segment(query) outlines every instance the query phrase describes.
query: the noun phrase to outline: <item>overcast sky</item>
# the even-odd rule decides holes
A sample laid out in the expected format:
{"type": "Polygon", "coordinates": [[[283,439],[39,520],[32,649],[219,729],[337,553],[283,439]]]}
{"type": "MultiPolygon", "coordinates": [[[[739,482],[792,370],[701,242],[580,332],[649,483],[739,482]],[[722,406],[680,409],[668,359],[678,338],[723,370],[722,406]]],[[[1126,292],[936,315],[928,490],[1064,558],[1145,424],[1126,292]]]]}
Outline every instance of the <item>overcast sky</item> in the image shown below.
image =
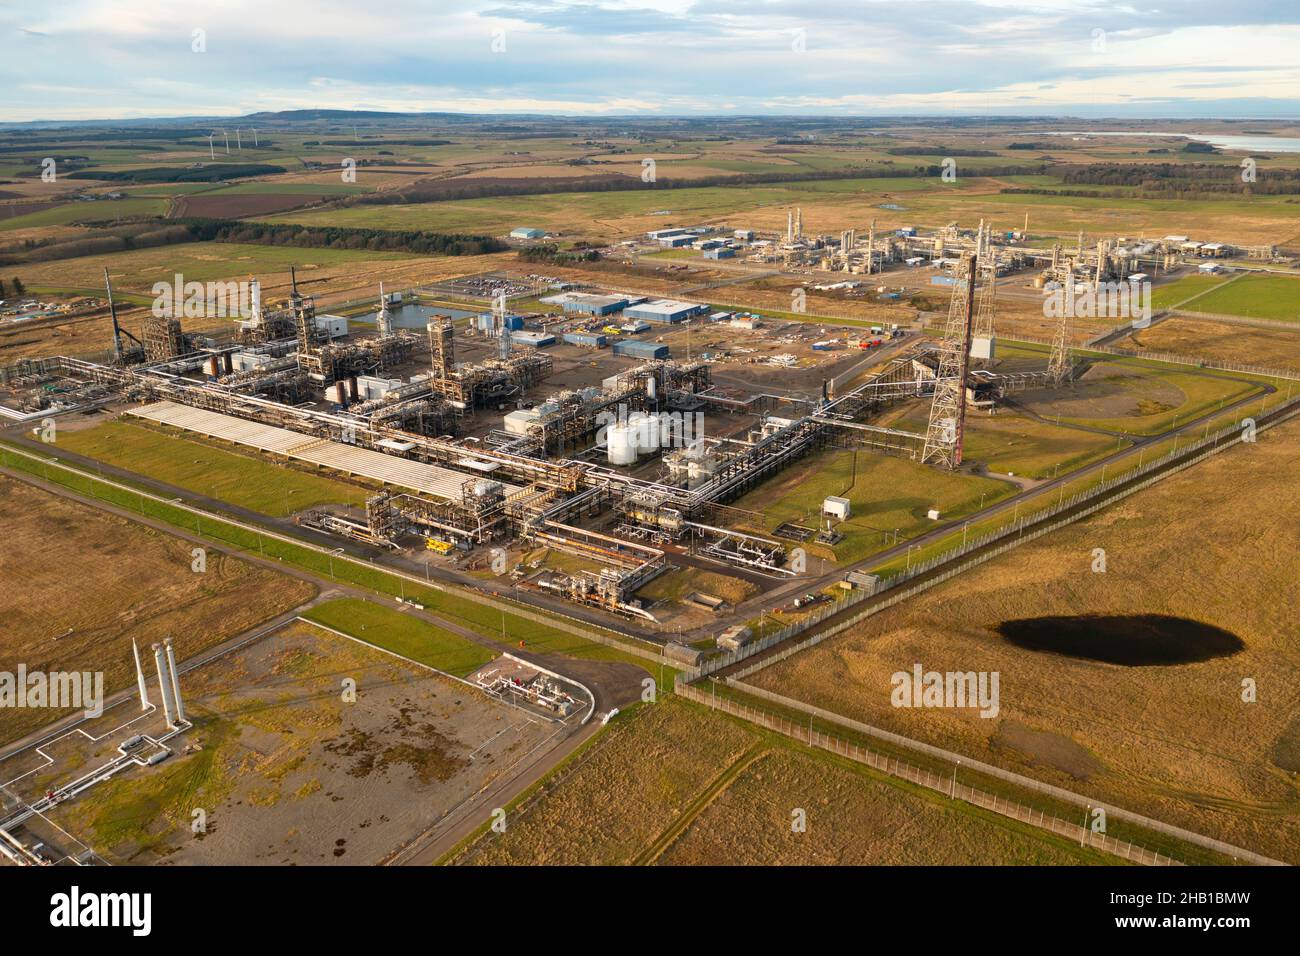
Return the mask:
{"type": "Polygon", "coordinates": [[[226,0],[215,4],[184,0],[0,0],[0,120],[112,118],[187,115],[236,115],[263,110],[314,108],[479,112],[542,112],[586,115],[992,113],[1140,116],[1300,117],[1300,0],[1164,0],[1154,4],[1071,0],[440,0],[226,0]]]}

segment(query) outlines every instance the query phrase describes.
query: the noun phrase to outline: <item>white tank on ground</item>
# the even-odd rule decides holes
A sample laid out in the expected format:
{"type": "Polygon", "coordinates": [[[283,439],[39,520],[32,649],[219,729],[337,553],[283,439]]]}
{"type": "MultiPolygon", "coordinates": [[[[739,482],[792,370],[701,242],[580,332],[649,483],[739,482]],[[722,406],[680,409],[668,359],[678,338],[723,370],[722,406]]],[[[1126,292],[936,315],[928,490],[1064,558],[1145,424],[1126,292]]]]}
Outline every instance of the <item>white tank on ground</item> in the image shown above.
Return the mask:
{"type": "Polygon", "coordinates": [[[635,435],[638,451],[643,454],[657,452],[661,445],[661,423],[658,414],[638,413],[630,414],[628,423],[635,435]]]}
{"type": "Polygon", "coordinates": [[[637,460],[638,450],[637,437],[630,425],[616,424],[608,427],[606,431],[607,457],[609,464],[622,466],[634,464],[637,460]]]}

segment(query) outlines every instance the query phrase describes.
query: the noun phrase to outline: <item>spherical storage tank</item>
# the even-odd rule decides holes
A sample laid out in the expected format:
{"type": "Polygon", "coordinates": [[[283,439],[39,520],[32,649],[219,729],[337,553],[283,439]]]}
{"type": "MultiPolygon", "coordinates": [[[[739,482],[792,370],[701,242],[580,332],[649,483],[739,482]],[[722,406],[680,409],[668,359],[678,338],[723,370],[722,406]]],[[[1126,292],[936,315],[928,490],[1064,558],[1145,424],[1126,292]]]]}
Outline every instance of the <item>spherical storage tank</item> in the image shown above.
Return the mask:
{"type": "Polygon", "coordinates": [[[607,458],[610,465],[630,465],[636,462],[638,453],[637,438],[630,425],[617,424],[609,426],[606,432],[607,458]]]}

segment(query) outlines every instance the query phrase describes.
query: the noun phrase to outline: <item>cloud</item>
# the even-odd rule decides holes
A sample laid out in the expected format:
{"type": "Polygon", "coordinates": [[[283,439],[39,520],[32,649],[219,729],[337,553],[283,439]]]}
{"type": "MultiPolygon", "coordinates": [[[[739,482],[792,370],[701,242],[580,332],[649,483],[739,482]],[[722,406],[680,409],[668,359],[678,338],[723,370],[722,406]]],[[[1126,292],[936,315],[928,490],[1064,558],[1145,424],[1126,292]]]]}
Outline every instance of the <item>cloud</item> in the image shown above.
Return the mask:
{"type": "Polygon", "coordinates": [[[1262,0],[1237,5],[1201,0],[1155,4],[1098,0],[707,0],[386,0],[381,16],[353,0],[230,0],[220,5],[192,0],[63,0],[13,0],[0,10],[0,34],[13,33],[0,60],[0,120],[202,114],[224,115],[295,106],[484,112],[645,113],[879,112],[890,109],[1072,111],[1078,106],[1135,112],[1160,102],[1182,111],[1295,115],[1300,97],[1300,4],[1262,0]],[[192,52],[195,29],[204,30],[206,52],[192,52]],[[504,31],[504,52],[493,53],[493,31],[504,31]],[[803,53],[791,41],[802,30],[803,53]]]}

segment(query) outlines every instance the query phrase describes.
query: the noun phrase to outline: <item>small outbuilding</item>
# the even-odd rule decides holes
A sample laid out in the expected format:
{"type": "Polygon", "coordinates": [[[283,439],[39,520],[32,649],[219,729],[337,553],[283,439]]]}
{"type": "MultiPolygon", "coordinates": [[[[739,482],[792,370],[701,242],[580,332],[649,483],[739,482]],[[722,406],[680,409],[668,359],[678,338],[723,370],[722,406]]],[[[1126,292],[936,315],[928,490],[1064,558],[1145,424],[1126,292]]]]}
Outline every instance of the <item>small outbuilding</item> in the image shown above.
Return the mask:
{"type": "Polygon", "coordinates": [[[849,498],[835,496],[829,496],[824,499],[822,511],[823,516],[831,517],[841,521],[846,520],[851,516],[851,503],[849,498]]]}

